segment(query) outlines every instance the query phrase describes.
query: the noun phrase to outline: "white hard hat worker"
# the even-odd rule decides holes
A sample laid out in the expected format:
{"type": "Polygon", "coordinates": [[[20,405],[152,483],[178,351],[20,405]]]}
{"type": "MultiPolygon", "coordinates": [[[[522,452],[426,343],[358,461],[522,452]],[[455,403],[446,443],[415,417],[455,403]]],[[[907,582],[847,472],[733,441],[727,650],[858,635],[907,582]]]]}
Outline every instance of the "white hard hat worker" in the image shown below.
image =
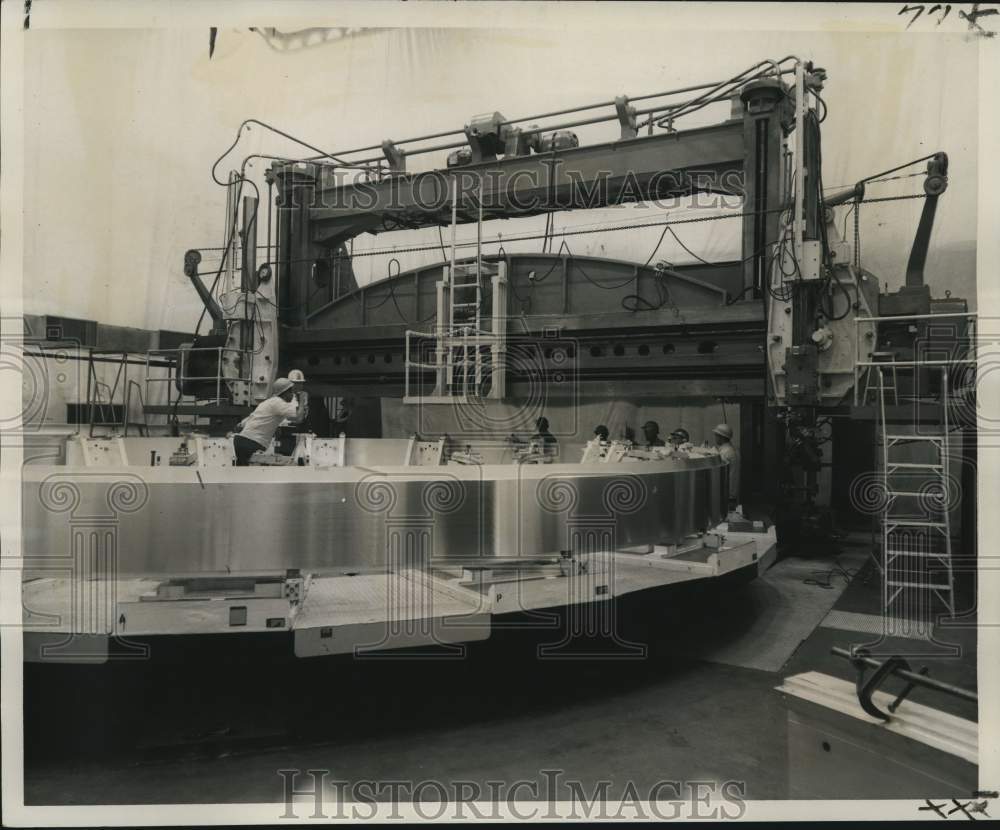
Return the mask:
{"type": "Polygon", "coordinates": [[[276,379],[272,386],[272,395],[278,397],[283,397],[288,392],[294,389],[294,383],[292,379],[283,377],[276,379]]]}
{"type": "Polygon", "coordinates": [[[718,437],[726,440],[731,441],[734,433],[732,428],[727,424],[723,423],[716,426],[713,430],[713,434],[718,437]]]}
{"type": "Polygon", "coordinates": [[[295,422],[304,420],[306,413],[302,395],[296,396],[295,385],[289,378],[282,377],[275,380],[272,386],[272,395],[260,403],[254,410],[241,424],[239,430],[233,437],[233,444],[237,466],[246,466],[254,453],[266,449],[272,440],[280,424],[286,419],[295,422]]]}
{"type": "Polygon", "coordinates": [[[297,369],[291,369],[288,374],[288,379],[294,383],[299,384],[304,383],[306,379],[302,371],[297,369]]]}
{"type": "Polygon", "coordinates": [[[727,475],[728,483],[729,502],[730,510],[738,504],[738,490],[740,477],[735,468],[738,461],[738,452],[731,442],[734,433],[732,427],[724,423],[716,426],[713,430],[716,447],[721,458],[729,466],[727,475]]]}

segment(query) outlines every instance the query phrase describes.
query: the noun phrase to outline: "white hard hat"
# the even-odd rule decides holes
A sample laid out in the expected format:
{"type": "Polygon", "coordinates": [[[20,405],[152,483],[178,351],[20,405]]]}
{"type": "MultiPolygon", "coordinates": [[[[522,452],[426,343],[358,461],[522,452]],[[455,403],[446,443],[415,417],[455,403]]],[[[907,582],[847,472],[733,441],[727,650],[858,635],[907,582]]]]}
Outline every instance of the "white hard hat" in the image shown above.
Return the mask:
{"type": "Polygon", "coordinates": [[[277,396],[293,388],[294,385],[292,381],[287,378],[282,377],[274,381],[272,389],[273,395],[277,396]]]}
{"type": "Polygon", "coordinates": [[[300,383],[305,381],[305,377],[302,371],[297,369],[292,369],[288,374],[288,380],[300,383]]]}
{"type": "Polygon", "coordinates": [[[733,429],[727,424],[718,424],[713,430],[713,433],[721,437],[728,439],[732,439],[733,435],[733,429]]]}

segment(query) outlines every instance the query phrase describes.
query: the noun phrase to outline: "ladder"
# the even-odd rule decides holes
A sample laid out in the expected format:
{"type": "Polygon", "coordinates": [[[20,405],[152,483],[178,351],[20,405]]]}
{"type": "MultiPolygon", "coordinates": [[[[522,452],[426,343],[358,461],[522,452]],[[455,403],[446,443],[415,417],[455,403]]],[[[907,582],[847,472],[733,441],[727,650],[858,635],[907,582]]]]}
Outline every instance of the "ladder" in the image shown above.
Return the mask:
{"type": "Polygon", "coordinates": [[[448,322],[448,338],[446,356],[447,369],[446,378],[449,393],[459,395],[466,398],[479,395],[482,389],[484,374],[484,365],[482,311],[484,294],[482,288],[484,274],[491,278],[498,272],[478,257],[474,263],[453,264],[447,286],[448,322]]]}
{"type": "Polygon", "coordinates": [[[896,354],[892,352],[872,352],[871,357],[873,363],[878,364],[870,367],[866,375],[863,397],[863,403],[868,404],[872,393],[891,393],[892,405],[898,405],[899,397],[898,378],[896,364],[896,354]],[[889,366],[891,370],[887,379],[881,368],[882,363],[889,366]],[[873,370],[878,369],[877,373],[873,370]]]}
{"type": "MultiPolygon", "coordinates": [[[[890,396],[897,403],[895,377],[887,384],[883,367],[874,367],[876,375],[879,406],[879,427],[881,450],[881,480],[884,496],[880,518],[882,549],[882,588],[884,617],[932,625],[932,607],[935,599],[946,606],[951,617],[955,615],[950,508],[952,503],[949,472],[948,367],[941,367],[941,415],[930,432],[917,423],[911,433],[886,419],[886,398],[890,396]]],[[[894,377],[897,367],[890,367],[894,377]]]]}
{"type": "Polygon", "coordinates": [[[507,304],[506,261],[487,262],[482,256],[482,233],[483,211],[481,189],[478,207],[476,253],[473,259],[457,262],[456,230],[458,221],[457,183],[453,183],[450,260],[443,265],[443,276],[437,287],[437,322],[433,333],[410,331],[405,332],[405,403],[446,403],[487,398],[501,400],[505,397],[507,304]],[[416,372],[433,371],[435,379],[433,393],[425,394],[416,372]],[[490,302],[489,316],[483,316],[487,298],[490,302]],[[432,362],[425,358],[432,354],[432,362]]]}

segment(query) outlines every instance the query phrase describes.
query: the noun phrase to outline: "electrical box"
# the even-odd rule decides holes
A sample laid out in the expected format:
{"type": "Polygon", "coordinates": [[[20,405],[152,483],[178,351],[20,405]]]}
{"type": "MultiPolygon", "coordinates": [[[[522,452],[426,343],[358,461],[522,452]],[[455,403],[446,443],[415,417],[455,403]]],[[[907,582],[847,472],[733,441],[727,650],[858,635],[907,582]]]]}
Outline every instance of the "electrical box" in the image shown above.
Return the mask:
{"type": "Polygon", "coordinates": [[[801,278],[806,281],[819,279],[821,275],[822,253],[822,246],[820,241],[816,240],[804,240],[802,246],[802,255],[799,264],[799,269],[801,274],[801,278]]]}

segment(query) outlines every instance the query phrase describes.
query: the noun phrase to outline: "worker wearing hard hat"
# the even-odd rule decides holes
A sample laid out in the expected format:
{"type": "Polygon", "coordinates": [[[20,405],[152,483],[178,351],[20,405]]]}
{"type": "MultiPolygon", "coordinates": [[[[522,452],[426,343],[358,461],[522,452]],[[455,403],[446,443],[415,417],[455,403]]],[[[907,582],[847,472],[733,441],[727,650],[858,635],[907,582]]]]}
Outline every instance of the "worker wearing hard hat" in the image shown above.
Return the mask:
{"type": "Polygon", "coordinates": [[[645,444],[649,448],[666,446],[663,440],[659,435],[659,426],[657,422],[650,420],[643,424],[642,428],[645,444]]]}
{"type": "Polygon", "coordinates": [[[247,466],[250,458],[255,452],[262,451],[269,445],[282,421],[286,419],[297,422],[302,421],[306,413],[303,393],[296,393],[294,382],[287,378],[277,378],[272,387],[272,396],[262,401],[246,419],[239,424],[239,431],[232,437],[237,466],[247,466]]]}
{"type": "Polygon", "coordinates": [[[716,447],[720,457],[728,464],[728,488],[730,505],[735,505],[738,501],[738,494],[737,494],[739,478],[735,471],[738,458],[738,454],[731,442],[733,435],[733,429],[727,424],[722,423],[716,426],[713,431],[716,447]]]}
{"type": "Polygon", "coordinates": [[[673,451],[686,451],[691,449],[692,445],[690,441],[690,436],[687,430],[683,428],[678,428],[671,432],[669,439],[670,445],[673,451]]]}
{"type": "MultiPolygon", "coordinates": [[[[293,385],[293,390],[296,400],[301,401],[303,406],[307,403],[308,397],[303,388],[306,380],[303,372],[297,369],[293,369],[288,372],[287,378],[293,385]]],[[[292,420],[286,419],[281,422],[280,427],[287,427],[292,425],[292,420]]],[[[308,413],[307,407],[304,412],[308,413]]],[[[304,414],[303,419],[307,416],[304,414]]]]}

